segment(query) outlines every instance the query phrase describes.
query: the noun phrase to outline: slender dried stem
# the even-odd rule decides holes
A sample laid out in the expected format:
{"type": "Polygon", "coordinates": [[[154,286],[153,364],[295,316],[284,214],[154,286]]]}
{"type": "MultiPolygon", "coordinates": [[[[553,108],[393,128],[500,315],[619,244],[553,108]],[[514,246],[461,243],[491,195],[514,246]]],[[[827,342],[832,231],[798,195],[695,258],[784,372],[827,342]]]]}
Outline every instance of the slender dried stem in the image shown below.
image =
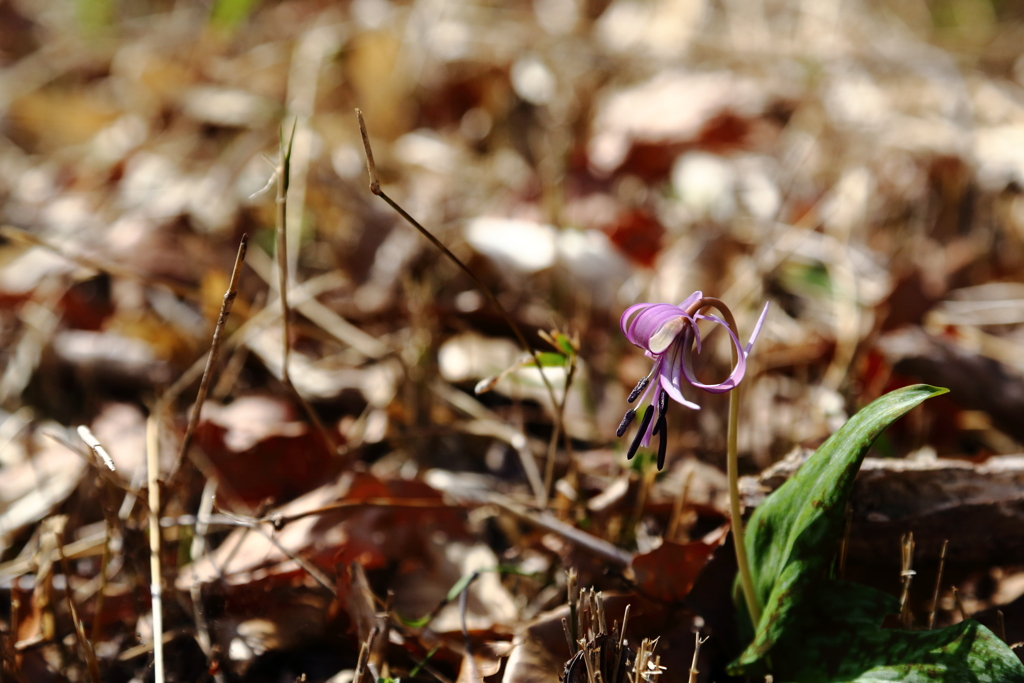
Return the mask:
{"type": "Polygon", "coordinates": [[[107,466],[110,471],[115,471],[115,466],[111,458],[106,450],[86,425],[80,425],[76,430],[80,437],[98,458],[107,466]]]}
{"type": "Polygon", "coordinates": [[[697,667],[699,654],[701,646],[707,639],[707,637],[701,638],[700,634],[698,631],[695,635],[695,648],[689,673],[689,683],[697,683],[697,678],[699,671],[697,667]]]}
{"type": "Polygon", "coordinates": [[[909,595],[912,578],[916,573],[912,568],[913,557],[915,544],[912,532],[905,535],[901,540],[901,567],[902,588],[900,600],[900,620],[902,629],[910,629],[912,621],[912,613],[909,607],[909,595]]]}
{"type": "Polygon", "coordinates": [[[279,150],[278,164],[276,169],[277,181],[276,208],[276,251],[278,266],[278,292],[281,303],[283,323],[282,355],[282,379],[286,384],[290,383],[289,375],[290,335],[290,313],[287,297],[289,275],[288,271],[286,230],[287,202],[287,194],[289,182],[291,152],[298,120],[294,122],[287,148],[284,143],[282,128],[279,150]]]}
{"type": "Polygon", "coordinates": [[[960,611],[962,620],[965,621],[969,618],[969,614],[964,605],[958,589],[954,586],[953,589],[953,593],[954,599],[959,611],[960,611]]]}
{"type": "Polygon", "coordinates": [[[202,407],[208,393],[214,367],[221,347],[223,330],[235,298],[237,294],[237,285],[241,269],[246,253],[248,240],[247,235],[243,235],[240,241],[228,287],[223,297],[220,313],[215,327],[207,360],[196,399],[175,465],[172,471],[176,471],[187,454],[199,421],[202,407]]]}
{"type": "Polygon", "coordinates": [[[631,605],[627,603],[624,612],[622,627],[617,643],[615,664],[613,670],[613,681],[610,683],[619,683],[619,672],[622,660],[622,656],[626,641],[626,630],[628,626],[631,605]]]}
{"type": "MultiPolygon", "coordinates": [[[[190,549],[190,556],[192,560],[192,579],[190,587],[190,595],[193,605],[193,615],[196,627],[197,641],[207,660],[208,664],[212,662],[214,656],[209,628],[203,608],[202,587],[195,569],[196,562],[204,555],[206,546],[206,536],[217,490],[217,484],[216,480],[211,479],[206,482],[202,494],[199,509],[196,516],[195,532],[190,549]]],[[[221,683],[225,681],[224,674],[218,668],[214,676],[216,682],[221,683]]]]}
{"type": "Polygon", "coordinates": [[[101,616],[104,603],[105,592],[110,578],[108,573],[111,557],[110,547],[113,528],[112,521],[106,520],[105,529],[99,576],[99,584],[96,596],[91,634],[91,642],[99,642],[101,622],[101,616]]]}
{"type": "Polygon", "coordinates": [[[675,499],[669,525],[665,535],[665,540],[670,541],[675,541],[678,535],[682,516],[682,512],[688,499],[689,488],[696,471],[696,467],[693,460],[688,460],[683,468],[682,482],[678,493],[675,499]]]}
{"type": "Polygon", "coordinates": [[[578,623],[578,598],[577,573],[574,568],[570,568],[567,572],[566,583],[567,581],[567,598],[570,614],[569,622],[571,634],[570,651],[570,655],[574,655],[576,651],[576,642],[579,636],[578,623]]]}
{"type": "Polygon", "coordinates": [[[576,652],[576,646],[573,640],[571,630],[568,624],[568,620],[565,617],[561,618],[561,623],[564,635],[565,635],[570,657],[576,652]]]}
{"type": "MultiPolygon", "coordinates": [[[[553,386],[544,372],[539,353],[527,339],[514,319],[498,301],[494,294],[471,269],[438,239],[385,193],[381,188],[364,119],[361,111],[356,109],[357,116],[365,153],[370,181],[370,191],[381,198],[407,222],[424,236],[436,248],[471,278],[490,303],[506,321],[522,348],[533,357],[552,404],[552,410],[556,418],[554,427],[556,434],[562,431],[558,410],[559,403],[553,386]]],[[[538,493],[538,504],[544,508],[547,503],[547,491],[538,493]]]]}
{"type": "Polygon", "coordinates": [[[460,620],[465,650],[465,657],[468,662],[470,683],[482,683],[483,679],[480,673],[473,651],[472,641],[469,635],[467,623],[467,612],[469,588],[477,577],[479,573],[474,573],[461,592],[459,598],[459,608],[460,620]]]}
{"type": "Polygon", "coordinates": [[[99,666],[94,649],[87,636],[74,601],[70,583],[71,572],[66,558],[63,552],[63,546],[61,537],[62,531],[57,531],[56,536],[56,547],[65,577],[68,582],[65,592],[65,596],[70,616],[74,625],[76,636],[85,658],[92,683],[101,683],[99,666]]]}
{"type": "Polygon", "coordinates": [[[149,517],[149,527],[152,615],[154,658],[154,683],[164,683],[165,679],[164,667],[163,636],[162,589],[160,557],[161,534],[159,524],[160,503],[159,486],[159,414],[162,406],[157,405],[147,418],[146,441],[149,517]]]}
{"type": "MultiPolygon", "coordinates": [[[[564,414],[569,392],[573,381],[576,368],[575,358],[572,358],[566,377],[562,400],[557,404],[553,431],[550,439],[546,457],[544,485],[544,507],[546,507],[552,487],[558,440],[561,435],[560,430],[564,423],[564,414]]],[[[566,432],[565,439],[567,452],[571,447],[569,436],[566,432]]],[[[538,370],[543,376],[543,370],[538,363],[538,370]]]]}
{"type": "Polygon", "coordinates": [[[939,566],[932,598],[932,604],[928,619],[927,627],[929,631],[934,628],[935,617],[939,599],[939,594],[949,540],[945,539],[941,549],[939,566]]]}
{"type": "Polygon", "coordinates": [[[336,455],[338,450],[336,441],[327,430],[311,405],[296,389],[290,378],[289,364],[290,358],[290,321],[291,317],[288,298],[289,277],[287,243],[287,196],[289,184],[290,161],[297,123],[297,119],[293,127],[286,147],[282,132],[277,169],[276,224],[276,245],[279,297],[281,306],[282,324],[282,357],[281,382],[301,407],[331,453],[336,455]]]}
{"type": "Polygon", "coordinates": [[[369,634],[366,641],[362,643],[358,657],[352,681],[355,683],[362,683],[365,671],[373,641],[376,634],[376,628],[374,627],[369,634]]]}

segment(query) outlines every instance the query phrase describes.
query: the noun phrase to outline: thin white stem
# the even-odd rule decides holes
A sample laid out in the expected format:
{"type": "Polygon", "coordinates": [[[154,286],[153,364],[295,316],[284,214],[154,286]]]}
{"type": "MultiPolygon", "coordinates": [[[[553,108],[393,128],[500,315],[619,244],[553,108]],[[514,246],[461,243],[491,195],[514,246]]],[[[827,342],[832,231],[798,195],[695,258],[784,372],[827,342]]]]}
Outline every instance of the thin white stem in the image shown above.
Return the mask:
{"type": "Polygon", "coordinates": [[[160,502],[158,477],[159,473],[159,405],[152,411],[147,421],[146,440],[149,505],[149,528],[153,642],[154,652],[154,683],[161,683],[165,682],[163,648],[162,590],[160,559],[160,549],[161,535],[159,523],[160,502]]]}

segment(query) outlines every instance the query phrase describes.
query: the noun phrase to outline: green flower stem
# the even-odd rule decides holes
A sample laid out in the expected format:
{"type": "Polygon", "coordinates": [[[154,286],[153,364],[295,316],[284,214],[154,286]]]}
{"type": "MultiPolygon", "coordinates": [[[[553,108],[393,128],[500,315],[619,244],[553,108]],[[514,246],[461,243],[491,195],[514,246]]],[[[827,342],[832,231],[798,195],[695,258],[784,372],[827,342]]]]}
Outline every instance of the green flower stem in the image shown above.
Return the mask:
{"type": "Polygon", "coordinates": [[[727,439],[727,473],[730,497],[730,512],[736,557],[742,590],[754,630],[756,631],[761,615],[761,609],[755,593],[753,576],[747,555],[738,482],[738,455],[737,443],[739,408],[739,392],[737,387],[730,392],[729,417],[727,439]]]}
{"type": "MultiPolygon", "coordinates": [[[[753,576],[747,555],[738,482],[738,453],[739,387],[730,390],[729,414],[727,438],[727,474],[730,497],[730,513],[737,565],[746,606],[755,632],[761,617],[761,610],[754,588],[753,576]]],[[[711,297],[704,297],[689,307],[688,312],[691,316],[701,309],[707,307],[715,307],[738,340],[739,331],[734,317],[730,309],[721,300],[711,297]]],[[[732,360],[734,365],[739,361],[738,352],[734,344],[732,350],[732,360]]]]}

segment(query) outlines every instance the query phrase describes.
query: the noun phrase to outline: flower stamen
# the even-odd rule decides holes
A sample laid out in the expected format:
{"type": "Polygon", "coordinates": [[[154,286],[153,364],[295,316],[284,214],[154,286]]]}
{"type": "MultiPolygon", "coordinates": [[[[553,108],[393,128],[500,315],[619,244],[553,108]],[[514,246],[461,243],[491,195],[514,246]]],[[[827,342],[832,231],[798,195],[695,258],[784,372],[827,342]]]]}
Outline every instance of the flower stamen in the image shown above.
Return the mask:
{"type": "Polygon", "coordinates": [[[616,432],[617,437],[622,437],[635,417],[636,411],[633,409],[628,409],[624,415],[616,432]]]}
{"type": "Polygon", "coordinates": [[[657,466],[659,471],[663,469],[665,463],[667,451],[667,431],[666,418],[663,412],[659,418],[655,431],[660,431],[657,460],[657,466]]]}
{"type": "Polygon", "coordinates": [[[627,460],[632,459],[639,447],[649,426],[653,416],[654,409],[654,405],[648,405],[645,411],[638,430],[631,444],[627,453],[627,460]]]}
{"type": "Polygon", "coordinates": [[[639,382],[629,395],[627,399],[627,403],[632,404],[646,388],[650,381],[651,377],[648,375],[640,380],[639,382]]]}

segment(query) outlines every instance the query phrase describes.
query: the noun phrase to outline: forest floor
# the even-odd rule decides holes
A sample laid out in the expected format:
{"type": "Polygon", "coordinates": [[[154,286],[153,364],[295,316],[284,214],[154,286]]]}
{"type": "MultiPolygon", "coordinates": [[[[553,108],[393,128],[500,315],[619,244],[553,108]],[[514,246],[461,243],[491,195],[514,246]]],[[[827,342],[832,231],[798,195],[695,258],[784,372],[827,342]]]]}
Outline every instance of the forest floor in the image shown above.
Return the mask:
{"type": "MultiPolygon", "coordinates": [[[[1024,454],[1024,64],[1017,53],[1024,20],[1002,4],[965,0],[930,3],[635,0],[166,2],[0,0],[0,568],[2,677],[17,681],[153,681],[157,649],[165,681],[351,682],[355,675],[465,683],[556,683],[571,655],[562,627],[573,586],[600,592],[573,599],[609,634],[630,607],[627,642],[656,637],[662,683],[689,681],[695,631],[706,635],[697,680],[726,682],[725,666],[737,653],[725,464],[729,396],[684,388],[700,411],[674,405],[665,426],[665,469],[655,467],[656,441],[627,461],[630,436],[615,438],[630,392],[652,364],[619,330],[619,316],[635,302],[680,302],[696,290],[729,304],[745,344],[766,302],[770,307],[741,381],[738,443],[744,503],[752,509],[854,412],[890,390],[920,381],[952,390],[916,408],[875,443],[850,500],[844,574],[898,596],[909,568],[912,627],[945,626],[974,615],[1010,643],[1024,640],[1024,454]],[[469,268],[472,278],[370,190],[356,107],[363,111],[383,190],[469,268]],[[216,326],[243,236],[248,244],[225,325],[216,326]],[[280,262],[287,272],[287,324],[281,314],[280,262]],[[901,538],[915,534],[911,565],[901,558],[901,538]],[[531,366],[515,328],[543,362],[531,366]],[[154,618],[153,567],[163,594],[154,618]],[[215,332],[219,348],[200,389],[215,332]]],[[[698,356],[697,377],[717,383],[731,372],[728,337],[712,334],[698,356]]],[[[586,683],[587,671],[569,667],[571,683],[586,683]]]]}

